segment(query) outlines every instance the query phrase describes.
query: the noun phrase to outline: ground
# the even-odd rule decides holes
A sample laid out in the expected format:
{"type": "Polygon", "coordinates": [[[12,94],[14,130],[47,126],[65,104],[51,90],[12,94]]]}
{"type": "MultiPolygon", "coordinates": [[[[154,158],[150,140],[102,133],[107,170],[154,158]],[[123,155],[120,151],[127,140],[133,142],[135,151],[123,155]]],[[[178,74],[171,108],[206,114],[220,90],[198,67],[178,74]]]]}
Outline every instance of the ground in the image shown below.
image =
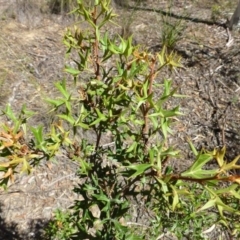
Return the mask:
{"type": "MultiPolygon", "coordinates": [[[[176,169],[182,170],[188,166],[193,159],[186,141],[189,137],[198,149],[212,149],[218,147],[227,146],[227,158],[231,159],[240,153],[240,101],[239,97],[240,87],[240,77],[239,73],[240,53],[239,46],[240,42],[239,33],[235,30],[233,34],[235,41],[231,47],[226,48],[227,36],[224,24],[234,11],[238,1],[205,1],[175,0],[171,1],[147,0],[136,6],[130,1],[134,8],[125,8],[115,3],[113,7],[119,16],[120,25],[109,28],[110,33],[121,33],[122,25],[128,24],[121,19],[130,19],[131,31],[137,44],[142,44],[152,51],[161,50],[161,31],[163,26],[162,21],[163,16],[167,17],[173,22],[180,21],[184,26],[181,39],[174,48],[182,58],[183,68],[164,76],[170,77],[173,81],[173,85],[178,88],[178,92],[186,97],[170,104],[180,104],[180,110],[184,115],[176,119],[171,143],[181,149],[181,155],[179,159],[173,159],[172,163],[176,169]],[[172,15],[168,14],[170,3],[172,15]]],[[[1,28],[0,45],[0,109],[3,110],[8,102],[15,111],[20,110],[23,104],[38,113],[30,123],[35,124],[41,123],[46,127],[51,120],[51,116],[47,114],[48,106],[42,100],[45,96],[57,97],[57,92],[54,87],[54,83],[64,77],[63,69],[66,62],[65,55],[65,49],[62,43],[62,38],[67,26],[73,25],[73,20],[64,15],[50,14],[26,4],[18,5],[22,2],[4,0],[0,0],[0,24],[1,28]]],[[[42,162],[30,176],[19,176],[6,193],[0,190],[0,235],[5,239],[40,239],[42,228],[51,217],[56,208],[68,208],[76,197],[71,191],[73,184],[79,181],[75,175],[76,167],[72,161],[67,158],[63,151],[57,157],[57,163],[50,163],[42,162]]],[[[225,234],[222,239],[228,239],[225,234]]]]}

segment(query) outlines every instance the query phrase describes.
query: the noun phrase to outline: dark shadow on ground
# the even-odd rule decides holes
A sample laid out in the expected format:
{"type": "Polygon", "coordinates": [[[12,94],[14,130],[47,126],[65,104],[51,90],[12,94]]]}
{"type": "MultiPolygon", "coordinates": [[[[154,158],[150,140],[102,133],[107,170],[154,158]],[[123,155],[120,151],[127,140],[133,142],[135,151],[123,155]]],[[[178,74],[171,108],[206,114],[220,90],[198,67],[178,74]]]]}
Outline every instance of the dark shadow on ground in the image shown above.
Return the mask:
{"type": "Polygon", "coordinates": [[[3,240],[45,240],[48,238],[44,237],[44,229],[47,225],[49,221],[41,219],[36,219],[30,222],[29,223],[28,231],[26,232],[20,232],[18,229],[17,224],[16,222],[6,223],[6,222],[3,216],[3,205],[4,204],[0,203],[0,239],[3,240]]]}
{"type": "Polygon", "coordinates": [[[162,14],[164,16],[168,16],[173,18],[178,19],[189,21],[196,23],[201,23],[212,26],[213,25],[219,26],[225,28],[227,27],[227,20],[226,23],[219,23],[214,21],[201,19],[192,17],[175,14],[171,12],[158,9],[148,8],[141,7],[137,6],[130,6],[126,4],[118,4],[116,1],[116,4],[123,8],[127,8],[128,10],[141,11],[154,12],[162,14]]]}

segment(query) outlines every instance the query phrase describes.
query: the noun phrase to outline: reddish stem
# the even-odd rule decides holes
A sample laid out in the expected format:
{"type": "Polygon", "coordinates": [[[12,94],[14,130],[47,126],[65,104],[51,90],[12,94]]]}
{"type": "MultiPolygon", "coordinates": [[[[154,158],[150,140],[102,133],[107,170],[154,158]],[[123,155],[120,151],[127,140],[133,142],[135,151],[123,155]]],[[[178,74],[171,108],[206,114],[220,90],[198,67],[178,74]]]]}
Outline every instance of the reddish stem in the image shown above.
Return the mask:
{"type": "MultiPolygon", "coordinates": [[[[96,30],[95,28],[95,32],[94,34],[95,40],[93,44],[93,60],[95,64],[94,65],[96,79],[100,80],[100,72],[99,55],[99,42],[97,38],[97,35],[96,30]]],[[[97,26],[97,5],[96,7],[95,5],[94,10],[92,14],[92,17],[94,25],[97,26]]]]}
{"type": "MultiPolygon", "coordinates": [[[[149,137],[149,124],[148,113],[150,109],[150,105],[149,102],[146,102],[143,106],[142,111],[144,119],[144,125],[142,130],[142,134],[145,142],[145,152],[147,149],[147,144],[149,137]]],[[[146,81],[149,81],[148,95],[152,94],[152,89],[153,83],[155,76],[155,67],[156,59],[155,57],[151,59],[150,70],[149,76],[148,76],[146,81]]]]}

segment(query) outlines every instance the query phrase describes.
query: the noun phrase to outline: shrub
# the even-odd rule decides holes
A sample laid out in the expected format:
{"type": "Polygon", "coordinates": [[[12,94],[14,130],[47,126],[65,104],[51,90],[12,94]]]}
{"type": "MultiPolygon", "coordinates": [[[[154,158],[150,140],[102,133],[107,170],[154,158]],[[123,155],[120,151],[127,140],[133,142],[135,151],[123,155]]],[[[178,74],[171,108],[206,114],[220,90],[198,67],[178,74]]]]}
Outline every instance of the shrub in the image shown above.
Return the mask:
{"type": "Polygon", "coordinates": [[[162,25],[161,38],[161,42],[162,46],[166,47],[168,50],[172,51],[176,46],[177,42],[179,42],[182,38],[185,27],[182,19],[177,20],[172,18],[171,6],[169,9],[166,15],[162,15],[161,17],[162,19],[161,21],[162,25]]]}
{"type": "Polygon", "coordinates": [[[85,31],[77,27],[68,30],[63,40],[67,48],[67,54],[76,65],[66,66],[66,72],[73,77],[76,93],[69,92],[65,81],[55,83],[61,95],[58,99],[47,98],[57,116],[50,133],[45,136],[41,127],[30,128],[33,134],[31,145],[31,151],[37,150],[38,155],[32,155],[23,162],[12,160],[13,152],[19,159],[22,155],[18,132],[25,126],[26,118],[15,117],[8,107],[5,113],[13,122],[13,129],[3,127],[0,140],[1,153],[10,160],[0,164],[0,169],[4,174],[4,184],[14,172],[12,165],[27,164],[29,168],[33,161],[42,157],[52,158],[63,144],[75,162],[79,163],[78,175],[82,183],[74,188],[79,197],[68,212],[57,211],[55,217],[46,231],[47,238],[54,239],[158,239],[166,233],[171,234],[180,239],[184,237],[195,239],[205,239],[207,233],[217,225],[225,226],[233,235],[239,236],[239,188],[240,176],[232,174],[231,170],[240,168],[237,164],[240,155],[230,162],[225,159],[225,148],[211,151],[197,151],[189,140],[189,145],[195,157],[192,165],[181,172],[176,172],[169,160],[178,158],[178,152],[169,142],[169,134],[171,134],[171,124],[176,116],[180,115],[179,106],[167,107],[173,98],[180,97],[172,87],[170,80],[164,78],[162,69],[167,68],[174,69],[181,66],[179,57],[167,51],[165,47],[158,53],[150,53],[140,46],[133,46],[131,36],[124,40],[121,36],[113,38],[108,33],[106,25],[113,22],[115,15],[110,8],[110,0],[96,0],[93,6],[86,5],[84,1],[78,0],[78,6],[73,12],[83,18],[88,25],[85,31]],[[212,169],[208,164],[211,160],[216,163],[212,169]],[[79,137],[80,131],[85,133],[79,137]],[[92,141],[88,136],[92,134],[92,141]]]}

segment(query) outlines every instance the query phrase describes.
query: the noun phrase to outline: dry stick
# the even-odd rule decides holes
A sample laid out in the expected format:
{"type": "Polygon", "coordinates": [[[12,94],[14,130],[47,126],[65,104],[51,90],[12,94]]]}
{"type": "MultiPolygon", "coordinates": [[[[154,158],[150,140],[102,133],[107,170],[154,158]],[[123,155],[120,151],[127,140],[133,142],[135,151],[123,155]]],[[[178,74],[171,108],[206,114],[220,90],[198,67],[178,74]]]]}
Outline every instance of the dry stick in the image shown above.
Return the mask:
{"type": "Polygon", "coordinates": [[[143,224],[132,222],[127,222],[126,224],[128,225],[132,225],[141,226],[147,228],[151,228],[148,226],[143,224]]]}
{"type": "Polygon", "coordinates": [[[226,44],[226,47],[229,47],[233,45],[234,41],[234,40],[228,27],[227,26],[227,30],[228,40],[226,44]]]}
{"type": "MultiPolygon", "coordinates": [[[[230,88],[220,80],[218,79],[216,79],[216,80],[229,90],[232,92],[236,92],[240,90],[240,86],[234,82],[232,83],[236,85],[237,89],[235,91],[230,88]]],[[[214,74],[214,73],[218,72],[217,71],[223,67],[223,65],[218,66],[213,72],[212,71],[211,78],[214,74]]]]}
{"type": "MultiPolygon", "coordinates": [[[[227,85],[217,78],[216,80],[220,83],[226,88],[232,92],[237,92],[240,90],[240,86],[236,83],[234,81],[233,83],[237,88],[235,91],[228,87],[227,85]]],[[[221,65],[217,67],[212,75],[216,72],[221,68],[224,66],[222,65],[221,65]]]]}
{"type": "Polygon", "coordinates": [[[172,181],[177,180],[182,180],[186,181],[195,182],[200,184],[204,184],[207,181],[215,180],[223,182],[236,182],[240,181],[240,175],[232,175],[225,177],[219,177],[219,174],[217,174],[211,177],[203,178],[197,178],[185,177],[178,174],[171,174],[169,175],[163,176],[163,178],[166,177],[170,177],[171,182],[172,181]]]}
{"type": "MultiPolygon", "coordinates": [[[[96,79],[100,80],[100,72],[99,55],[99,44],[97,34],[97,32],[95,28],[95,40],[93,44],[93,49],[94,47],[93,53],[94,51],[93,61],[95,62],[95,66],[94,64],[96,79]]],[[[97,6],[94,7],[94,12],[92,14],[93,21],[95,26],[97,26],[97,6]]]]}
{"type": "MultiPolygon", "coordinates": [[[[225,84],[223,82],[217,78],[216,80],[220,83],[226,88],[232,92],[236,92],[234,91],[225,84]]],[[[213,73],[212,74],[212,75],[218,71],[216,70],[218,70],[224,65],[220,65],[222,66],[217,67],[213,73]]]]}
{"type": "Polygon", "coordinates": [[[77,173],[73,173],[68,175],[67,175],[59,178],[54,181],[46,186],[49,187],[50,187],[56,183],[63,180],[63,179],[70,178],[77,175],[75,174],[77,173]]]}
{"type": "Polygon", "coordinates": [[[216,225],[214,223],[211,227],[206,230],[202,232],[202,234],[206,234],[210,233],[215,229],[216,225]]]}
{"type": "Polygon", "coordinates": [[[240,86],[235,82],[233,80],[233,84],[238,88],[233,92],[236,92],[240,90],[240,86]]]}
{"type": "Polygon", "coordinates": [[[28,54],[41,58],[47,58],[47,56],[45,55],[36,54],[31,52],[27,51],[28,54]]]}
{"type": "MultiPolygon", "coordinates": [[[[228,104],[223,114],[224,116],[223,125],[222,129],[220,128],[222,131],[222,140],[224,146],[225,144],[225,136],[226,122],[226,117],[228,109],[231,105],[232,104],[228,104]]],[[[218,122],[219,126],[220,126],[220,125],[218,122]]]]}

